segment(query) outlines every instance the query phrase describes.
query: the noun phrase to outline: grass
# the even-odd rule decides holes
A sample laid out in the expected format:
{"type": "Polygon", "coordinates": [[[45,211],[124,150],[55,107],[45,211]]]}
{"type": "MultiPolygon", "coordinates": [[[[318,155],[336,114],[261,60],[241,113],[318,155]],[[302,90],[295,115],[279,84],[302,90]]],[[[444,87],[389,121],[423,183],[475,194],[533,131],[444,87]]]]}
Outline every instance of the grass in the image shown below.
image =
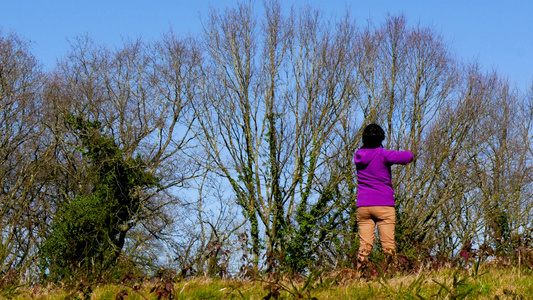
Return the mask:
{"type": "Polygon", "coordinates": [[[15,290],[10,290],[8,295],[0,292],[0,299],[129,299],[167,299],[170,294],[175,299],[323,299],[529,299],[533,293],[533,271],[521,269],[520,273],[516,267],[506,267],[480,266],[467,270],[446,268],[435,271],[424,271],[414,274],[400,274],[392,276],[383,276],[372,279],[358,278],[353,270],[345,269],[332,274],[303,278],[299,280],[253,280],[194,278],[171,283],[155,282],[147,282],[131,284],[110,284],[98,285],[67,291],[64,287],[48,286],[19,287],[15,290]]]}

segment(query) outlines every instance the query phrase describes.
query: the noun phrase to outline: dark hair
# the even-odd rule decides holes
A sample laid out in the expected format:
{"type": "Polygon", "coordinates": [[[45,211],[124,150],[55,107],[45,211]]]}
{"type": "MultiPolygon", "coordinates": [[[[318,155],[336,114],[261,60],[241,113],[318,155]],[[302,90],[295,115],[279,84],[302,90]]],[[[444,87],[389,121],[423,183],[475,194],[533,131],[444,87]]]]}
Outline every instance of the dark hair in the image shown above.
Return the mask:
{"type": "Polygon", "coordinates": [[[377,148],[381,146],[382,142],[385,138],[385,134],[384,131],[379,125],[373,123],[371,124],[367,125],[363,132],[362,139],[363,143],[363,147],[361,148],[377,148]]]}

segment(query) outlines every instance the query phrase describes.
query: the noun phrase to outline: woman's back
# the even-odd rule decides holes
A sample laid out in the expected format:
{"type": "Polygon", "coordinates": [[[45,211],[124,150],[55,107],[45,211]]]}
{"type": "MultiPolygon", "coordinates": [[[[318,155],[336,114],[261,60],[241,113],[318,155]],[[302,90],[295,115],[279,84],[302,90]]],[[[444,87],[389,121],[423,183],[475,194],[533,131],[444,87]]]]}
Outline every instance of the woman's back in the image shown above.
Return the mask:
{"type": "Polygon", "coordinates": [[[386,150],[381,147],[375,148],[363,148],[358,150],[354,156],[354,161],[356,165],[357,171],[358,189],[357,206],[395,206],[394,195],[391,180],[391,166],[394,164],[407,164],[413,160],[413,154],[409,151],[404,151],[386,150]]]}

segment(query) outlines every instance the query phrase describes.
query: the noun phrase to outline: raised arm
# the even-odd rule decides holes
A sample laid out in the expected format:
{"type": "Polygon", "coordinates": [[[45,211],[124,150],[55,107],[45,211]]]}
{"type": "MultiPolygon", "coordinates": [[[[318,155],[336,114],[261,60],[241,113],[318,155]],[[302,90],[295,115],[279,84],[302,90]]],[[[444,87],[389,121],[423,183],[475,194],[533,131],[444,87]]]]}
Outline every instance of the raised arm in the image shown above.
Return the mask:
{"type": "Polygon", "coordinates": [[[413,159],[414,157],[412,153],[413,152],[408,151],[385,150],[385,158],[388,163],[393,164],[406,164],[410,163],[413,159]]]}

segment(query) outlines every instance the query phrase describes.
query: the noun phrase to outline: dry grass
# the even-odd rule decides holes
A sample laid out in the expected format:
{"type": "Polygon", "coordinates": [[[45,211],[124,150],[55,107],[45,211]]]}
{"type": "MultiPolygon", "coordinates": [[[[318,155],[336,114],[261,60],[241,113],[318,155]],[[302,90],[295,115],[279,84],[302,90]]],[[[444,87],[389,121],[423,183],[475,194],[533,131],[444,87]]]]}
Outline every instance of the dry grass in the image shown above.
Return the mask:
{"type": "MultiPolygon", "coordinates": [[[[445,269],[434,271],[427,271],[414,274],[404,274],[367,279],[360,278],[354,270],[345,269],[307,280],[303,277],[299,280],[276,280],[270,279],[252,280],[195,278],[172,283],[171,292],[175,299],[262,299],[270,295],[272,299],[296,299],[301,296],[299,299],[458,299],[531,299],[533,292],[533,273],[529,270],[518,271],[515,267],[499,268],[487,266],[469,270],[445,269]]],[[[94,285],[84,295],[90,295],[90,299],[158,299],[157,288],[164,286],[159,282],[145,282],[128,285],[94,285]]],[[[4,295],[1,299],[84,299],[83,289],[66,291],[64,287],[52,286],[20,287],[9,295],[4,295]]]]}

